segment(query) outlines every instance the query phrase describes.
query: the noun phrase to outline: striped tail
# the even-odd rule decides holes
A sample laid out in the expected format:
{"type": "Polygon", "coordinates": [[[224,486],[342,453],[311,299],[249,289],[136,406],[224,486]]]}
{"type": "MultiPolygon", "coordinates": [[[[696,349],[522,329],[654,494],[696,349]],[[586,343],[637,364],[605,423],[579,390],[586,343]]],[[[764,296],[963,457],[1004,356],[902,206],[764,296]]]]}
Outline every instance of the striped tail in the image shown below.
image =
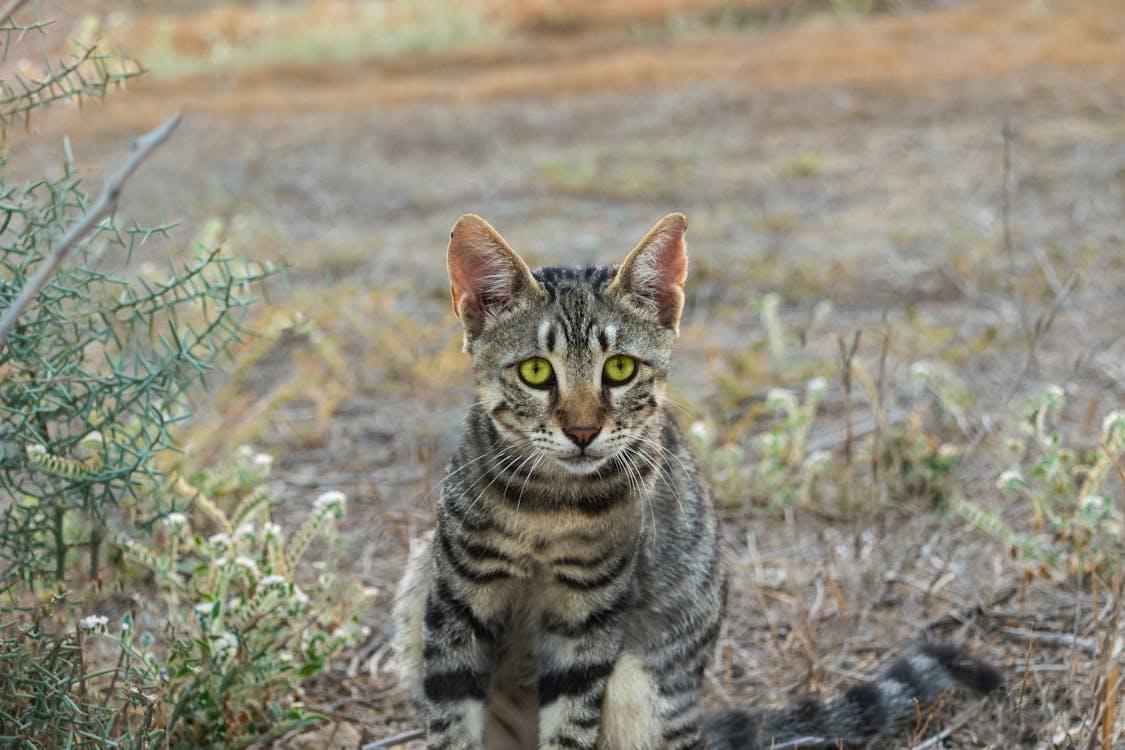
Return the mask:
{"type": "Polygon", "coordinates": [[[1000,688],[1004,681],[998,670],[955,646],[936,642],[926,642],[916,647],[873,679],[853,686],[840,695],[823,701],[809,698],[784,709],[764,713],[730,712],[710,718],[705,731],[708,750],[779,750],[797,748],[836,747],[862,743],[905,724],[916,715],[918,707],[931,702],[954,681],[983,694],[1000,688]]]}

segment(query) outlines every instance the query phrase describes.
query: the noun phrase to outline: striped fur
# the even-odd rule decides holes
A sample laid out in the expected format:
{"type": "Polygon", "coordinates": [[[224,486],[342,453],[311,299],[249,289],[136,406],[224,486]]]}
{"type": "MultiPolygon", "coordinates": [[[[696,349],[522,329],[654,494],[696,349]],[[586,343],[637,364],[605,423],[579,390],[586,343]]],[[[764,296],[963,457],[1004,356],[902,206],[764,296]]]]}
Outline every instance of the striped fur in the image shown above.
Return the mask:
{"type": "Polygon", "coordinates": [[[987,690],[1000,683],[996,672],[949,647],[925,644],[877,678],[823,703],[810,701],[776,713],[727,715],[708,720],[706,745],[699,703],[703,671],[711,656],[724,611],[726,579],[712,504],[689,449],[663,404],[663,391],[682,306],[687,264],[683,215],[672,214],[657,225],[617,268],[546,268],[532,272],[493,229],[476,216],[463,217],[450,237],[449,262],[454,308],[464,325],[466,350],[471,354],[477,396],[443,484],[434,533],[414,553],[394,607],[399,673],[426,717],[430,748],[652,749],[770,747],[779,742],[856,742],[894,726],[953,679],[987,690]],[[534,386],[520,377],[520,362],[541,357],[551,364],[551,379],[534,386]],[[602,372],[608,359],[624,355],[636,362],[632,375],[618,383],[602,372]]]}

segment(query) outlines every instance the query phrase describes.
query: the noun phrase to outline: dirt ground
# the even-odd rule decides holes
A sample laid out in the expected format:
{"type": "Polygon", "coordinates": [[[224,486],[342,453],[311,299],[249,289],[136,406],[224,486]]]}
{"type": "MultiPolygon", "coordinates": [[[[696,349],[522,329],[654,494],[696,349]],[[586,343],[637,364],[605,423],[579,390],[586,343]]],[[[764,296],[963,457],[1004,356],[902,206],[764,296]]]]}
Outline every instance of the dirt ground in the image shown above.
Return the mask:
{"type": "MultiPolygon", "coordinates": [[[[59,108],[13,139],[13,169],[60,161],[63,132],[92,185],[123,156],[128,139],[180,110],[184,123],[126,187],[124,215],[177,220],[182,231],[145,249],[154,262],[185,253],[208,220],[220,220],[224,241],[249,257],[293,264],[258,324],[270,337],[206,398],[191,439],[214,456],[243,441],[274,453],[283,519],[327,488],[349,495],[349,518],[327,560],[380,592],[369,643],[308,689],[308,703],[345,725],[338,737],[365,744],[418,727],[418,718],[386,669],[389,602],[411,538],[430,526],[435,490],[471,392],[447,293],[443,256],[448,229],[462,212],[483,214],[531,263],[616,262],[665,213],[678,209],[689,216],[689,298],[672,390],[684,424],[705,424],[715,445],[751,446],[763,393],[776,386],[802,392],[809,376],[825,376],[830,388],[811,440],[843,461],[849,424],[859,438],[873,411],[863,392],[843,393],[836,336],[863,329],[855,360],[881,377],[889,420],[905,423],[929,397],[909,373],[918,361],[945,363],[971,390],[963,422],[935,419],[930,431],[964,452],[956,474],[972,499],[1017,523],[1022,514],[993,488],[1003,460],[993,431],[1045,383],[1058,383],[1069,397],[1061,426],[1080,439],[1095,436],[1101,415],[1125,404],[1125,5],[1117,0],[937,0],[878,4],[873,12],[846,15],[833,3],[750,3],[756,14],[676,26],[665,2],[612,12],[599,3],[513,3],[503,40],[435,52],[387,54],[322,64],[286,63],[177,77],[150,76],[82,114],[59,108]],[[778,353],[763,328],[760,302],[776,292],[789,343],[778,353]]],[[[1121,712],[1099,723],[1097,698],[1120,655],[1122,632],[1105,629],[1121,598],[1077,580],[1039,576],[995,538],[916,499],[855,509],[827,502],[783,512],[717,480],[734,575],[729,618],[707,686],[711,706],[779,703],[811,691],[831,691],[875,670],[907,642],[928,635],[965,643],[1002,666],[1012,678],[1008,694],[979,703],[958,694],[941,706],[919,742],[906,733],[877,747],[1122,748],[1121,712]]],[[[135,2],[118,32],[127,40],[158,13],[178,13],[185,30],[211,16],[135,2]]],[[[68,22],[108,5],[86,1],[68,22]]]]}

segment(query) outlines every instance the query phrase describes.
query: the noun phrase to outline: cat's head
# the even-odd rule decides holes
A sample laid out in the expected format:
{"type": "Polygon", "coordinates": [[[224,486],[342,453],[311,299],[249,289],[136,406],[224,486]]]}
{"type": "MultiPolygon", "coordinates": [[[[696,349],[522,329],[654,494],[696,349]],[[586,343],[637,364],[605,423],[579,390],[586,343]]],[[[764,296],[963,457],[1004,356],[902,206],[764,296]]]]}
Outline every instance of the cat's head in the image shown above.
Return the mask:
{"type": "Polygon", "coordinates": [[[660,221],[617,267],[547,268],[532,271],[487,222],[473,214],[462,217],[453,229],[447,254],[454,308],[464,327],[465,350],[471,354],[478,402],[492,420],[509,453],[536,461],[536,471],[566,475],[591,474],[615,457],[637,450],[637,443],[646,439],[646,425],[659,412],[671,353],[683,305],[687,263],[684,216],[674,212],[660,221]]]}

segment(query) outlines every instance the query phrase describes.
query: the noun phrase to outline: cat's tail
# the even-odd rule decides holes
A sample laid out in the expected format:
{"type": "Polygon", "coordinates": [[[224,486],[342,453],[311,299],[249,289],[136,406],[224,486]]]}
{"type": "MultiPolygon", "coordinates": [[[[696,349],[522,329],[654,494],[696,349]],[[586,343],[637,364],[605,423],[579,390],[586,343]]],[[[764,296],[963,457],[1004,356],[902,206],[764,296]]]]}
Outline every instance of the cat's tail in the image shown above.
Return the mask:
{"type": "Polygon", "coordinates": [[[807,699],[783,709],[761,713],[731,712],[712,717],[705,730],[708,750],[779,750],[797,748],[835,747],[862,743],[881,733],[891,731],[915,717],[919,708],[931,702],[951,683],[960,683],[982,694],[1001,688],[1004,681],[999,670],[955,646],[937,642],[926,642],[917,646],[870,681],[854,685],[838,696],[823,700],[807,699]]]}

